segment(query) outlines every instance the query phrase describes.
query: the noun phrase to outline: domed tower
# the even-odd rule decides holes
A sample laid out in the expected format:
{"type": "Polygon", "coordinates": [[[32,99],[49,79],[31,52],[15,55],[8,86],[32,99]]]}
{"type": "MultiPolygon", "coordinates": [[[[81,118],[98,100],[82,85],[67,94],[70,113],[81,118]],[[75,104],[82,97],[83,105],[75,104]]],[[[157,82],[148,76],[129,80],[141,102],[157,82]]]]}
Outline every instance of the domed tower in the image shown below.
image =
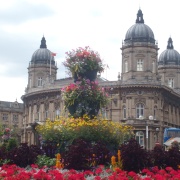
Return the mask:
{"type": "Polygon", "coordinates": [[[43,86],[44,84],[51,83],[55,80],[56,80],[57,72],[57,67],[55,64],[54,57],[53,53],[49,50],[47,49],[45,37],[43,37],[41,41],[41,43],[40,48],[33,53],[31,60],[29,64],[28,71],[28,85],[27,89],[35,88],[43,86]]]}
{"type": "Polygon", "coordinates": [[[168,86],[175,89],[179,89],[180,87],[180,54],[175,50],[174,50],[172,38],[170,37],[168,40],[168,42],[167,49],[162,52],[159,57],[158,64],[158,72],[161,77],[161,82],[168,86]]]}
{"type": "Polygon", "coordinates": [[[158,48],[156,43],[155,42],[154,34],[150,27],[145,24],[144,23],[143,14],[141,10],[139,8],[137,15],[136,24],[135,24],[129,28],[126,34],[124,42],[121,49],[122,51],[122,83],[134,83],[138,82],[139,83],[143,82],[156,81],[157,79],[157,62],[158,48]]]}

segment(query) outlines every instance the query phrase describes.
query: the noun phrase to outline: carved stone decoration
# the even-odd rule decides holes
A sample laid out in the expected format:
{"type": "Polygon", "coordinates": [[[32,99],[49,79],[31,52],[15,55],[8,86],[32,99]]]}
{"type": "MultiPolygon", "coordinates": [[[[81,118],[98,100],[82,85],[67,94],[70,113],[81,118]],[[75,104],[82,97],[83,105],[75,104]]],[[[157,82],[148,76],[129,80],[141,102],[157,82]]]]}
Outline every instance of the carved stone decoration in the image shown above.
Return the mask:
{"type": "Polygon", "coordinates": [[[123,97],[123,103],[126,103],[126,99],[127,98],[123,97]]]}
{"type": "Polygon", "coordinates": [[[136,106],[137,103],[141,103],[146,104],[146,99],[144,98],[135,98],[134,102],[136,106]]]}
{"type": "Polygon", "coordinates": [[[143,54],[138,54],[134,57],[137,57],[142,58],[140,57],[145,57],[145,55],[143,54]]]}
{"type": "Polygon", "coordinates": [[[154,103],[157,104],[158,98],[156,97],[154,97],[154,103]]]}

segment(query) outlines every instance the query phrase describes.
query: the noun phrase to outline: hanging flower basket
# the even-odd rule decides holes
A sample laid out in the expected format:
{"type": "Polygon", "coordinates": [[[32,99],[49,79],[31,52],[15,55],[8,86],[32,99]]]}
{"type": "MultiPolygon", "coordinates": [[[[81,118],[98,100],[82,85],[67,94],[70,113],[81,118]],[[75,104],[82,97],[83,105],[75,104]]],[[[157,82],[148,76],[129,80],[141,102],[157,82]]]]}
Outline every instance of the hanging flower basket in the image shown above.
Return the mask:
{"type": "Polygon", "coordinates": [[[75,50],[74,50],[67,52],[66,53],[67,56],[65,62],[64,60],[63,64],[68,70],[70,74],[74,77],[75,81],[76,81],[77,77],[81,77],[83,78],[90,79],[90,81],[92,76],[93,78],[91,79],[95,80],[97,76],[97,72],[100,73],[104,71],[104,65],[101,58],[100,57],[99,53],[89,48],[91,47],[87,46],[84,48],[82,48],[80,47],[75,50]],[[89,72],[91,72],[95,75],[93,75],[89,72]]]}
{"type": "Polygon", "coordinates": [[[89,79],[91,81],[95,81],[97,77],[97,70],[90,70],[88,71],[84,72],[86,73],[74,73],[73,77],[75,84],[77,81],[81,81],[83,79],[89,79]]]}
{"type": "Polygon", "coordinates": [[[109,102],[109,96],[105,90],[105,89],[100,87],[96,81],[91,81],[88,79],[81,79],[83,80],[76,82],[78,83],[73,83],[66,87],[61,89],[63,99],[65,103],[65,108],[69,110],[69,111],[72,116],[81,117],[85,114],[87,114],[90,116],[97,115],[100,108],[102,108],[106,107],[109,102]]]}
{"type": "Polygon", "coordinates": [[[100,108],[100,104],[96,102],[97,103],[93,102],[95,103],[89,103],[86,108],[81,108],[82,105],[83,107],[82,103],[78,103],[76,102],[72,105],[67,107],[68,110],[71,116],[75,117],[73,118],[84,117],[82,116],[86,115],[91,119],[92,119],[97,116],[100,108]]]}

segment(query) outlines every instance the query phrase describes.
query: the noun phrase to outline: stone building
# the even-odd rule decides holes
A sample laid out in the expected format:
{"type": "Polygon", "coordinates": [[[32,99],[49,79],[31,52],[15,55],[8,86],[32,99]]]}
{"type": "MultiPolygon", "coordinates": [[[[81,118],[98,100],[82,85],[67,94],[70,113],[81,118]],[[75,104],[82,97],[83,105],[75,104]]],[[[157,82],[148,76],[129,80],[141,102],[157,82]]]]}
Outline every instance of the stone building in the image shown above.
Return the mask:
{"type": "Polygon", "coordinates": [[[7,128],[7,127],[12,129],[15,130],[19,131],[19,136],[17,133],[20,142],[21,140],[22,142],[21,135],[21,129],[23,125],[23,105],[22,103],[18,103],[17,100],[14,102],[0,101],[0,124],[2,127],[3,128],[7,128]]]}
{"type": "MultiPolygon", "coordinates": [[[[167,49],[162,52],[158,59],[158,44],[155,39],[154,33],[149,26],[145,24],[142,11],[139,8],[137,15],[135,24],[128,29],[121,48],[122,56],[122,67],[118,67],[122,74],[119,73],[117,81],[108,81],[98,76],[98,80],[101,86],[110,88],[110,95],[112,99],[109,105],[103,113],[108,119],[130,125],[134,126],[134,130],[135,136],[138,141],[144,148],[151,149],[153,148],[156,142],[163,144],[163,131],[165,127],[180,127],[180,56],[178,52],[174,50],[172,38],[170,37],[167,44],[167,49]]],[[[36,125],[43,122],[48,118],[54,120],[56,116],[67,115],[67,112],[64,112],[64,106],[60,89],[73,81],[71,77],[63,79],[57,79],[57,65],[54,57],[51,51],[47,49],[45,37],[43,37],[41,43],[40,48],[34,52],[28,67],[28,84],[25,93],[22,97],[24,104],[24,122],[22,140],[31,144],[38,144],[38,135],[34,129],[36,125]]]]}

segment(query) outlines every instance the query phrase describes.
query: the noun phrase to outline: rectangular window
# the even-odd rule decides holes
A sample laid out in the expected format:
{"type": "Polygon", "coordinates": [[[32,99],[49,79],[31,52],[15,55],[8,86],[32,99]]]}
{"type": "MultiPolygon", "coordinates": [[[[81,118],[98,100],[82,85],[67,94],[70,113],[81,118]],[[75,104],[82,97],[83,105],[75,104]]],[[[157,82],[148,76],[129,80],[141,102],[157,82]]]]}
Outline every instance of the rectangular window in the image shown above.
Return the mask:
{"type": "Polygon", "coordinates": [[[168,81],[168,86],[171,88],[175,87],[174,86],[174,79],[173,78],[169,78],[168,81]]]}
{"type": "Polygon", "coordinates": [[[38,80],[38,86],[42,86],[42,77],[39,77],[38,80]]]}
{"type": "Polygon", "coordinates": [[[106,108],[101,108],[101,113],[103,118],[107,119],[107,115],[106,108]]]}
{"type": "Polygon", "coordinates": [[[140,103],[141,104],[137,104],[136,109],[136,118],[140,118],[141,115],[143,118],[144,114],[144,105],[140,103]]]}
{"type": "Polygon", "coordinates": [[[41,121],[41,114],[42,113],[38,112],[38,121],[41,121]]]}
{"type": "Polygon", "coordinates": [[[156,108],[154,108],[154,121],[156,118],[156,108]]]}
{"type": "Polygon", "coordinates": [[[32,84],[31,86],[32,82],[31,77],[29,80],[29,88],[31,88],[32,84]]]}
{"type": "Polygon", "coordinates": [[[3,123],[2,128],[6,128],[8,126],[4,124],[3,123]]]}
{"type": "Polygon", "coordinates": [[[48,111],[46,111],[45,114],[45,118],[48,118],[48,111]]]}
{"type": "Polygon", "coordinates": [[[128,72],[128,62],[126,60],[124,65],[125,67],[125,72],[128,72]]]}
{"type": "Polygon", "coordinates": [[[126,107],[124,107],[123,110],[123,118],[126,119],[126,107]]]}
{"type": "Polygon", "coordinates": [[[137,62],[137,71],[143,71],[143,60],[142,59],[138,59],[137,62]]]}
{"type": "Polygon", "coordinates": [[[3,113],[2,118],[4,121],[8,120],[8,114],[4,114],[3,113]]]}
{"type": "Polygon", "coordinates": [[[18,114],[13,114],[13,122],[16,123],[18,122],[18,114]]]}
{"type": "Polygon", "coordinates": [[[60,110],[58,108],[56,111],[56,116],[59,116],[60,114],[60,110]]]}

